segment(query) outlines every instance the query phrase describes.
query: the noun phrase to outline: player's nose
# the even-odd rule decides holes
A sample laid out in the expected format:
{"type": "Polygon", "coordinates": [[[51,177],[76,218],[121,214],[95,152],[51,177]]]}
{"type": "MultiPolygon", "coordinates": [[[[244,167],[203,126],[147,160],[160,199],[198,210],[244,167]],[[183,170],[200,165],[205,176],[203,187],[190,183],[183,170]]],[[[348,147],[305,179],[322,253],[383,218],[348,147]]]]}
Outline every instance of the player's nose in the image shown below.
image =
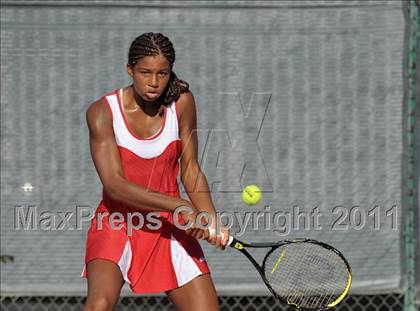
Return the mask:
{"type": "Polygon", "coordinates": [[[149,81],[149,87],[152,88],[158,88],[159,84],[159,80],[157,76],[152,76],[150,80],[149,81]]]}

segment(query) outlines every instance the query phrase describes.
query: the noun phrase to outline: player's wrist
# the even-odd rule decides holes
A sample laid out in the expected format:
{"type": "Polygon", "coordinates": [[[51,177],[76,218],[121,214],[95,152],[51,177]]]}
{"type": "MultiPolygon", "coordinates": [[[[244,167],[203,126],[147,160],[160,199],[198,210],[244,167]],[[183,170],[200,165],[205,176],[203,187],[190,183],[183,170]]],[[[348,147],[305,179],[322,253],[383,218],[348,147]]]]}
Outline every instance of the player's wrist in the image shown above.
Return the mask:
{"type": "Polygon", "coordinates": [[[172,212],[176,212],[178,210],[195,211],[196,209],[192,203],[184,199],[179,199],[179,200],[173,207],[172,212]]]}

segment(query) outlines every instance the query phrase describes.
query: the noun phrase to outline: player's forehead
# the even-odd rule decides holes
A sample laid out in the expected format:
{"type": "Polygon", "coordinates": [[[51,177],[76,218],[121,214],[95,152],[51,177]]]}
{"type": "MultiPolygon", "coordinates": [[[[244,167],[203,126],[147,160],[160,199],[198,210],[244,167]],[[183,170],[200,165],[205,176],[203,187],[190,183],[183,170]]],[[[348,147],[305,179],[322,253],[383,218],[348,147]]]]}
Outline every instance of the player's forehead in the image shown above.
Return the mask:
{"type": "Polygon", "coordinates": [[[166,70],[170,70],[170,64],[166,57],[160,54],[159,54],[155,56],[147,56],[143,57],[137,61],[136,67],[150,70],[155,71],[166,70]]]}

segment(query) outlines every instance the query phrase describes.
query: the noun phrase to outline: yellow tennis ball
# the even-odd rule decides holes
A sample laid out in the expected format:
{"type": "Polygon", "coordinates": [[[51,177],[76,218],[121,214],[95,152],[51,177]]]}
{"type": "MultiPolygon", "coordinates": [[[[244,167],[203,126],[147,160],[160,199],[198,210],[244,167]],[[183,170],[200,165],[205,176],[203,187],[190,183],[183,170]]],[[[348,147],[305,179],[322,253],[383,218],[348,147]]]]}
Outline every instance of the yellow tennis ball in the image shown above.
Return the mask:
{"type": "Polygon", "coordinates": [[[243,201],[247,204],[250,205],[254,205],[258,203],[261,200],[262,196],[260,188],[256,185],[247,185],[242,192],[241,196],[243,201]]]}

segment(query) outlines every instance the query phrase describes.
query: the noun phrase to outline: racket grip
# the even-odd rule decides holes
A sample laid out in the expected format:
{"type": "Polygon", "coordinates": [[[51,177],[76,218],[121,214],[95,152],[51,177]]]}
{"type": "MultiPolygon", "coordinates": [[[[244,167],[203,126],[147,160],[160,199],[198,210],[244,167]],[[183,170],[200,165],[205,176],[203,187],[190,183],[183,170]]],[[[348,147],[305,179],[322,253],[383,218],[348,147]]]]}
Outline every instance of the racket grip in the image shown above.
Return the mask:
{"type": "MultiPolygon", "coordinates": [[[[229,236],[229,237],[228,241],[226,245],[230,246],[234,239],[233,236],[229,236]]],[[[216,230],[213,228],[208,228],[210,234],[212,235],[216,234],[216,230]]],[[[223,240],[224,236],[222,232],[221,235],[221,236],[223,240]]]]}

